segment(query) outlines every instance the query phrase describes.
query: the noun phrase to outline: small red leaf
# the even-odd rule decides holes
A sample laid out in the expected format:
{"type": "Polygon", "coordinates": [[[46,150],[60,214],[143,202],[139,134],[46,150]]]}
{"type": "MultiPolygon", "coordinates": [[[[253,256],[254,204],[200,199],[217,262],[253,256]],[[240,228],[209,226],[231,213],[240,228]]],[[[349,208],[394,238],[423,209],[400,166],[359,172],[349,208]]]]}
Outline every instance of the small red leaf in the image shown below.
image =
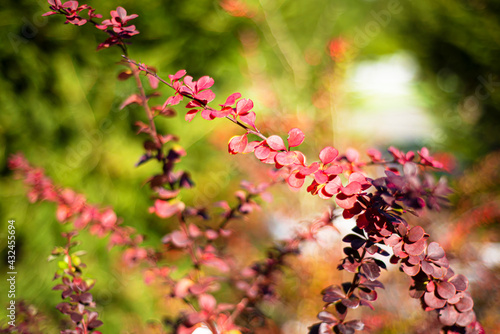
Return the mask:
{"type": "Polygon", "coordinates": [[[407,239],[411,242],[413,243],[419,241],[423,237],[425,233],[422,227],[418,226],[414,226],[416,227],[411,228],[409,232],[408,231],[407,239]]]}
{"type": "Polygon", "coordinates": [[[357,200],[356,196],[347,196],[341,193],[339,193],[336,197],[335,201],[340,207],[345,209],[349,209],[353,208],[357,200]]]}
{"type": "Polygon", "coordinates": [[[297,162],[296,156],[295,152],[291,151],[287,151],[289,152],[282,152],[278,153],[275,157],[275,161],[282,166],[287,166],[289,165],[297,162]]]}
{"type": "Polygon", "coordinates": [[[294,172],[290,174],[291,175],[287,178],[287,182],[291,188],[301,188],[305,181],[305,177],[298,173],[299,172],[294,172]]]}
{"type": "Polygon", "coordinates": [[[185,233],[181,231],[175,230],[177,231],[172,232],[171,236],[171,240],[173,244],[177,247],[182,248],[188,246],[191,242],[191,241],[185,233]]]}
{"type": "Polygon", "coordinates": [[[200,307],[204,310],[210,312],[214,310],[216,306],[216,300],[212,295],[206,294],[201,294],[198,299],[200,307]]]}
{"type": "Polygon", "coordinates": [[[301,130],[297,128],[292,128],[288,133],[288,143],[290,148],[299,146],[304,140],[305,136],[301,130]]]}
{"type": "Polygon", "coordinates": [[[233,93],[228,97],[223,105],[220,106],[226,106],[228,107],[234,105],[235,101],[241,97],[241,94],[239,93],[233,93]]]}
{"type": "Polygon", "coordinates": [[[437,297],[434,293],[435,292],[426,292],[424,295],[424,300],[427,305],[428,306],[434,309],[438,309],[444,307],[445,303],[446,305],[446,300],[441,299],[437,297]]]}
{"type": "Polygon", "coordinates": [[[243,116],[249,113],[249,112],[253,107],[253,101],[250,99],[242,99],[236,103],[236,111],[239,116],[243,116]]]}
{"type": "Polygon", "coordinates": [[[449,280],[449,282],[453,284],[455,287],[457,291],[463,291],[467,290],[468,284],[468,280],[464,275],[458,274],[449,280]]]}
{"type": "Polygon", "coordinates": [[[270,148],[265,146],[260,146],[255,149],[255,156],[260,160],[262,160],[268,158],[271,152],[270,148]]]}
{"type": "Polygon", "coordinates": [[[437,292],[440,297],[447,300],[451,298],[456,294],[456,290],[455,286],[451,283],[444,281],[437,283],[437,292]]]}
{"type": "Polygon", "coordinates": [[[256,114],[253,112],[249,112],[249,113],[243,116],[240,116],[240,120],[249,125],[253,128],[256,129],[255,122],[256,118],[256,114]]]}
{"type": "Polygon", "coordinates": [[[286,148],[285,146],[282,138],[276,135],[272,135],[266,139],[266,143],[267,143],[269,147],[275,151],[286,150],[286,148]]]}
{"type": "Polygon", "coordinates": [[[445,255],[445,253],[442,247],[436,242],[432,242],[428,245],[427,250],[427,257],[432,260],[438,260],[444,257],[445,255]]]}
{"type": "Polygon", "coordinates": [[[214,82],[214,80],[208,76],[203,76],[198,80],[196,84],[198,91],[201,91],[209,88],[213,86],[214,82]]]}
{"type": "Polygon", "coordinates": [[[369,262],[367,263],[363,263],[361,267],[363,271],[363,272],[369,280],[373,281],[377,279],[380,275],[380,269],[378,265],[374,262],[369,262]]]}
{"type": "MultiPolygon", "coordinates": [[[[476,317],[474,311],[470,310],[471,311],[460,313],[459,314],[456,323],[459,326],[466,327],[474,321],[476,320],[476,317]]],[[[483,332],[484,334],[484,329],[483,332]]]]}
{"type": "Polygon", "coordinates": [[[439,320],[442,324],[446,326],[450,326],[454,325],[458,318],[458,313],[453,306],[449,305],[448,305],[441,310],[440,309],[439,316],[439,320]]]}
{"type": "Polygon", "coordinates": [[[342,187],[341,190],[342,193],[348,196],[351,196],[360,192],[361,190],[361,184],[357,182],[350,182],[346,187],[342,187]]]}
{"type": "Polygon", "coordinates": [[[320,159],[323,164],[327,164],[333,161],[338,155],[338,150],[332,147],[326,147],[320,152],[319,157],[320,159]]]}
{"type": "Polygon", "coordinates": [[[423,253],[424,250],[426,246],[426,240],[423,238],[414,243],[405,243],[404,246],[404,250],[410,255],[417,256],[423,253]]]}
{"type": "Polygon", "coordinates": [[[457,304],[456,302],[455,306],[459,312],[466,312],[470,310],[472,310],[474,304],[472,298],[466,294],[465,293],[463,297],[457,304]]]}
{"type": "Polygon", "coordinates": [[[120,105],[119,109],[121,110],[127,106],[134,103],[140,104],[142,103],[142,99],[139,95],[135,94],[134,94],[130,96],[120,105]]]}
{"type": "Polygon", "coordinates": [[[248,143],[248,139],[246,134],[239,136],[233,136],[230,140],[228,146],[228,150],[230,154],[235,154],[244,152],[246,148],[248,143]]]}

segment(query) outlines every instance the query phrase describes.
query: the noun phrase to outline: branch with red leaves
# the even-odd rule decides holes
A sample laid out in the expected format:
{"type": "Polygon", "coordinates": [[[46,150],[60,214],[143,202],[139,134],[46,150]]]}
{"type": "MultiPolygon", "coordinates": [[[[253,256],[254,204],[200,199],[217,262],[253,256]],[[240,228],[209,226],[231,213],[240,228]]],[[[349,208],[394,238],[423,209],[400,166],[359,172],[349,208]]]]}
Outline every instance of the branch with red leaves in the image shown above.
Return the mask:
{"type": "MultiPolygon", "coordinates": [[[[228,150],[230,154],[253,153],[262,162],[274,165],[276,169],[283,169],[289,186],[296,189],[302,187],[307,176],[313,178],[306,191],[325,199],[335,197],[336,204],[344,209],[343,214],[345,219],[356,218],[361,236],[369,244],[370,254],[383,252],[376,244],[384,244],[393,248],[392,264],[401,261],[402,270],[413,278],[412,297],[421,299],[424,311],[438,310],[439,319],[444,326],[443,330],[450,333],[460,328],[466,328],[471,333],[478,330],[472,299],[467,291],[468,281],[463,275],[455,275],[449,266],[441,246],[434,242],[427,244],[428,236],[420,226],[410,228],[401,214],[405,212],[413,213],[426,207],[438,209],[448,190],[443,179],[436,183],[431,175],[424,172],[424,167],[442,168],[442,164],[433,158],[425,147],[418,152],[419,160],[415,162],[415,152],[402,152],[393,147],[388,150],[394,160],[384,160],[380,152],[372,149],[367,153],[372,161],[362,162],[358,152],[351,150],[341,157],[334,147],[324,147],[319,154],[319,160],[307,165],[304,153],[292,149],[303,143],[305,136],[299,128],[289,130],[286,146],[281,136],[263,136],[255,125],[255,113],[251,111],[254,103],[249,99],[241,99],[240,92],[230,95],[220,109],[209,108],[208,103],[214,100],[215,95],[209,88],[214,84],[213,79],[205,76],[196,81],[183,70],[169,76],[170,84],[138,63],[139,68],[175,90],[174,94],[165,101],[163,108],[178,104],[185,96],[191,100],[186,106],[189,110],[185,117],[189,122],[200,110],[203,119],[227,118],[246,130],[245,134],[231,138],[228,144],[228,150]],[[386,177],[373,180],[365,177],[364,166],[373,164],[386,165],[386,177]],[[248,142],[248,136],[257,134],[262,140],[248,142]],[[344,187],[342,180],[342,174],[348,181],[344,187]]],[[[380,273],[380,267],[385,268],[385,263],[370,257],[365,259],[367,248],[347,248],[344,263],[339,267],[355,273],[353,283],[325,290],[324,301],[328,300],[326,306],[335,305],[337,316],[320,312],[320,318],[325,319],[321,326],[325,332],[351,333],[364,327],[360,320],[345,321],[347,309],[370,304],[376,294],[374,288],[383,286],[376,280],[380,273]],[[364,289],[365,300],[361,300],[353,292],[364,289]],[[366,281],[372,281],[371,289],[366,285],[366,281]],[[331,289],[337,295],[333,299],[331,289]]],[[[125,57],[129,63],[137,63],[125,57]]]]}
{"type": "Polygon", "coordinates": [[[121,6],[111,13],[111,18],[99,24],[94,19],[102,17],[87,5],[79,6],[77,1],[48,0],[52,11],[44,15],[62,14],[69,23],[80,26],[90,21],[98,29],[106,31],[110,36],[98,49],[116,45],[122,49],[129,70],[120,74],[120,80],[134,75],[139,92],[128,98],[121,107],[136,103],[144,108],[149,124],[138,123],[139,131],[148,134],[151,139],[144,142],[145,153],[136,165],[155,159],[160,163],[162,172],[147,180],[155,194],[155,202],[149,211],[161,218],[178,217],[179,227],[164,237],[165,249],[149,253],[136,246],[140,240],[130,239],[130,231],[117,228],[116,216],[94,209],[74,194],[58,190],[18,156],[11,159],[11,167],[23,172],[35,200],[39,198],[59,203],[58,217],[62,222],[75,217],[75,226],[91,225],[99,234],[112,233],[120,244],[126,244],[130,259],[150,259],[153,264],[147,272],[150,278],[160,278],[172,287],[172,297],[183,299],[192,309],[171,323],[175,333],[191,334],[201,322],[214,333],[238,332],[240,328],[235,322],[246,310],[257,307],[258,302],[273,294],[274,275],[285,263],[284,256],[297,253],[299,244],[314,237],[318,230],[332,224],[325,220],[270,251],[265,261],[257,264],[241,273],[244,279],[234,280],[245,293],[237,304],[218,304],[212,293],[218,289],[215,284],[220,278],[199,275],[201,266],[213,266],[225,271],[231,269],[231,259],[223,253],[223,247],[216,247],[216,240],[230,235],[225,228],[229,221],[247,213],[254,204],[253,198],[263,191],[236,194],[240,204],[232,208],[225,203],[222,223],[213,228],[202,228],[188,221],[194,217],[208,218],[207,209],[188,207],[176,197],[182,188],[190,188],[193,184],[186,171],[174,171],[174,167],[185,153],[181,148],[164,148],[175,136],[158,134],[154,120],[155,116],[173,116],[172,107],[189,98],[185,119],[190,122],[199,112],[205,120],[225,118],[243,129],[246,133],[230,138],[227,148],[230,154],[252,153],[263,163],[273,165],[291,188],[299,189],[309,180],[307,191],[326,200],[335,197],[335,203],[343,209],[343,218],[356,220],[356,228],[343,240],[351,245],[344,249],[345,256],[338,268],[354,273],[352,281],[326,288],[323,292],[324,309],[318,316],[321,322],[312,326],[309,333],[352,333],[365,327],[360,319],[347,319],[348,310],[363,306],[373,307],[371,303],[377,299],[376,289],[384,286],[377,280],[386,264],[372,255],[389,255],[381,246],[390,246],[393,252],[390,262],[396,264],[412,279],[411,296],[420,299],[425,311],[436,310],[445,333],[480,333],[481,327],[476,319],[466,277],[453,273],[442,247],[435,242],[428,243],[429,235],[419,226],[410,227],[404,218],[405,213],[415,214],[424,209],[439,209],[448,191],[444,180],[436,181],[426,168],[440,169],[443,165],[434,159],[425,147],[417,152],[402,152],[392,147],[388,150],[392,159],[382,159],[382,152],[372,149],[367,152],[369,160],[364,161],[356,150],[348,150],[341,156],[335,147],[327,146],[319,151],[319,158],[308,165],[305,155],[297,149],[305,140],[305,134],[297,127],[288,132],[287,144],[279,135],[265,136],[257,127],[253,101],[233,92],[217,109],[208,105],[216,98],[211,89],[215,81],[206,75],[196,81],[183,70],[169,76],[167,81],[158,76],[154,68],[136,62],[127,57],[125,40],[139,33],[127,23],[138,15],[129,15],[121,6]],[[182,249],[193,262],[193,271],[177,281],[168,276],[173,269],[156,264],[173,249],[182,249]],[[140,70],[146,74],[154,90],[160,81],[176,91],[161,105],[149,107],[147,96],[139,76],[140,70]],[[371,165],[385,165],[385,177],[370,179],[365,168],[371,165]],[[86,9],[88,20],[80,15],[86,9]]]}

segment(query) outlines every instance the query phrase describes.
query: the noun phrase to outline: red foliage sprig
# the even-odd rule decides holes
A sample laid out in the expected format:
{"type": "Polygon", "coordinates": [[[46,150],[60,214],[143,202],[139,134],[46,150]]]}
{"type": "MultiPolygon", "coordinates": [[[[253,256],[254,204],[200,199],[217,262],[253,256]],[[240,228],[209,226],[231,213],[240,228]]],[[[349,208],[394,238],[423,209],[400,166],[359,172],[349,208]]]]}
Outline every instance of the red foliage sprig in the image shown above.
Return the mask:
{"type": "Polygon", "coordinates": [[[61,278],[61,283],[53,287],[53,290],[61,290],[63,302],[58,304],[57,308],[60,312],[69,316],[75,328],[61,331],[61,334],[103,334],[99,331],[93,330],[99,327],[103,324],[101,320],[98,320],[98,313],[92,310],[96,306],[93,300],[93,295],[89,292],[93,287],[95,283],[93,280],[88,280],[83,277],[83,270],[86,266],[81,261],[77,253],[72,253],[71,250],[76,244],[72,239],[77,235],[77,231],[72,231],[61,235],[68,240],[65,247],[57,247],[52,253],[53,256],[63,256],[63,261],[58,262],[60,269],[55,275],[54,280],[61,278]]]}

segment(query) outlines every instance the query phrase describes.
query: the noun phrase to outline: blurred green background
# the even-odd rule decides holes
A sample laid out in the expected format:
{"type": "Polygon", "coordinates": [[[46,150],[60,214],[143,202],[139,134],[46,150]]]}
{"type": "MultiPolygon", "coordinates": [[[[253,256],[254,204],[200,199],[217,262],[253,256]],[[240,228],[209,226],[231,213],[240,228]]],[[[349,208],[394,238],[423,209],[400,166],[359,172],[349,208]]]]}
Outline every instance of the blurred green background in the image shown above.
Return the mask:
{"type": "MultiPolygon", "coordinates": [[[[223,103],[228,95],[237,91],[254,100],[258,127],[265,133],[285,134],[291,127],[298,126],[307,134],[303,150],[313,156],[325,145],[363,150],[372,146],[384,150],[391,144],[407,150],[427,145],[449,163],[453,188],[452,207],[440,215],[432,237],[449,241],[450,256],[464,273],[470,275],[477,312],[489,333],[498,332],[499,268],[500,109],[500,1],[484,0],[292,1],[280,0],[114,1],[104,0],[88,3],[106,18],[119,5],[140,16],[133,21],[141,33],[130,40],[129,57],[155,67],[164,78],[182,68],[195,78],[208,74],[215,79],[216,103],[223,103]],[[487,217],[473,217],[478,221],[461,219],[486,204],[494,208],[487,217]],[[454,228],[463,223],[467,228],[454,228]]],[[[59,301],[59,294],[50,290],[56,264],[45,260],[54,246],[64,243],[59,232],[68,229],[55,221],[55,205],[46,203],[28,204],[22,182],[14,179],[5,164],[9,155],[22,151],[33,164],[41,166],[56,183],[85,194],[89,202],[112,206],[124,222],[147,236],[146,244],[155,244],[173,227],[149,214],[150,192],[143,182],[157,170],[153,163],[134,168],[142,152],[141,138],[135,135],[134,121],[146,119],[137,105],[119,111],[119,106],[135,89],[133,82],[115,80],[121,69],[119,48],[95,52],[95,48],[107,36],[89,25],[78,27],[64,24],[61,16],[41,17],[48,9],[46,1],[7,0],[0,9],[0,150],[0,196],[0,248],[6,259],[6,220],[16,219],[17,297],[33,305],[46,317],[51,332],[63,318],[54,307],[59,301]]],[[[228,197],[243,178],[257,181],[261,170],[250,156],[228,157],[225,142],[240,130],[221,121],[206,122],[199,116],[188,126],[181,105],[176,118],[158,120],[158,126],[163,132],[178,135],[187,153],[180,166],[191,172],[197,187],[182,194],[184,202],[202,204],[228,197]]],[[[140,271],[120,268],[120,250],[106,248],[107,241],[81,234],[82,248],[89,252],[83,260],[89,264],[89,275],[98,279],[95,291],[105,333],[148,333],[145,323],[151,319],[159,320],[166,310],[156,307],[162,298],[143,285],[140,271]]],[[[261,250],[273,236],[272,220],[296,220],[311,218],[325,205],[301,193],[291,196],[285,187],[275,189],[275,204],[264,209],[276,215],[262,215],[262,228],[270,230],[268,240],[255,246],[261,250]]],[[[388,310],[373,321],[372,333],[425,333],[419,324],[424,312],[402,312],[397,320],[386,316],[400,306],[389,298],[380,302],[388,310]]],[[[304,326],[312,323],[318,301],[297,305],[290,299],[291,320],[275,309],[278,326],[286,333],[304,332],[304,326]]],[[[163,96],[155,101],[161,105],[170,90],[162,87],[163,96]]],[[[8,303],[3,282],[0,305],[8,303]]],[[[401,279],[403,298],[408,283],[401,279]]],[[[316,282],[320,290],[331,282],[316,282]]],[[[295,283],[292,273],[286,286],[295,283]]],[[[310,291],[307,298],[320,299],[310,291]]],[[[7,272],[3,260],[0,271],[7,272]]]]}

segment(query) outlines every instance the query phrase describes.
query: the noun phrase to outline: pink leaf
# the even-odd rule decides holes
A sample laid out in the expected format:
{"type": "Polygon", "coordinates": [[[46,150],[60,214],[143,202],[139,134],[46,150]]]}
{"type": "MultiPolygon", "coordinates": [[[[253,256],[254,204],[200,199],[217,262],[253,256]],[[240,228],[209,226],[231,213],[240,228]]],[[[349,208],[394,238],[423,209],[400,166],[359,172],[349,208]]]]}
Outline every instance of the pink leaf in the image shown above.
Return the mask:
{"type": "Polygon", "coordinates": [[[299,146],[304,140],[305,136],[301,130],[297,128],[292,128],[288,133],[288,143],[290,148],[299,146]]]}
{"type": "Polygon", "coordinates": [[[271,149],[275,151],[286,150],[286,148],[285,146],[282,138],[276,135],[272,135],[266,139],[266,143],[268,144],[271,149]]]}
{"type": "Polygon", "coordinates": [[[210,90],[206,90],[204,91],[203,91],[194,95],[194,99],[195,98],[198,100],[208,103],[214,100],[215,98],[215,94],[210,90]]]}
{"type": "Polygon", "coordinates": [[[241,94],[237,92],[232,94],[227,98],[225,103],[222,105],[220,106],[226,106],[228,107],[234,105],[235,101],[241,97],[241,94]]]}
{"type": "Polygon", "coordinates": [[[179,70],[179,71],[175,73],[177,74],[171,75],[168,76],[171,81],[178,80],[184,76],[187,72],[184,70],[179,70]]]}
{"type": "Polygon", "coordinates": [[[228,150],[230,154],[235,154],[244,152],[246,148],[248,143],[248,139],[246,134],[239,136],[233,136],[230,140],[228,146],[228,150]]]}
{"type": "Polygon", "coordinates": [[[253,128],[256,129],[255,122],[256,118],[256,114],[253,112],[249,112],[249,113],[243,116],[240,116],[240,120],[249,125],[253,128]]]}
{"type": "Polygon", "coordinates": [[[191,241],[185,233],[181,231],[175,230],[177,231],[172,232],[171,236],[171,240],[174,245],[179,248],[181,248],[185,247],[191,243],[191,241]]]}
{"type": "Polygon", "coordinates": [[[446,303],[446,301],[435,296],[434,292],[426,292],[424,295],[424,300],[427,305],[428,306],[434,309],[438,309],[444,307],[446,303]]]}
{"type": "Polygon", "coordinates": [[[190,110],[186,113],[185,118],[186,121],[191,122],[194,118],[198,112],[200,110],[196,109],[191,109],[193,110],[190,110]]]}
{"type": "Polygon", "coordinates": [[[341,189],[342,193],[348,196],[350,196],[359,193],[361,190],[361,185],[357,182],[354,181],[354,182],[349,183],[346,187],[342,187],[341,189]]]}
{"type": "Polygon", "coordinates": [[[158,78],[157,78],[154,76],[149,74],[147,77],[148,77],[149,83],[152,89],[157,89],[159,82],[158,78]]]}
{"type": "Polygon", "coordinates": [[[108,209],[101,215],[100,220],[101,223],[104,227],[109,228],[113,227],[116,223],[117,221],[117,217],[114,211],[110,209],[108,209]]]}
{"type": "Polygon", "coordinates": [[[131,104],[135,103],[140,104],[142,103],[142,99],[139,95],[135,94],[134,94],[130,96],[120,105],[119,109],[121,110],[125,107],[131,104]]]}
{"type": "Polygon", "coordinates": [[[238,115],[243,116],[247,114],[253,107],[253,101],[250,99],[242,99],[236,103],[236,111],[238,115]]]}
{"type": "Polygon", "coordinates": [[[271,152],[270,148],[265,146],[260,146],[255,148],[255,156],[260,160],[266,159],[270,154],[271,152]]]}
{"type": "Polygon", "coordinates": [[[210,312],[214,310],[216,306],[216,302],[215,298],[211,295],[207,294],[201,294],[198,299],[200,307],[204,310],[210,312]]]}
{"type": "Polygon", "coordinates": [[[154,211],[157,215],[158,217],[162,218],[166,218],[170,217],[183,209],[183,204],[179,203],[173,205],[166,201],[165,201],[158,199],[155,202],[154,207],[154,211]]]}
{"type": "Polygon", "coordinates": [[[167,107],[169,105],[175,105],[179,104],[179,103],[183,98],[183,96],[178,94],[169,97],[163,105],[162,107],[163,109],[167,107]]]}
{"type": "Polygon", "coordinates": [[[411,228],[406,237],[411,242],[416,242],[423,238],[425,233],[425,232],[422,227],[418,226],[414,226],[416,227],[411,228]]]}
{"type": "Polygon", "coordinates": [[[196,86],[198,91],[201,91],[209,88],[214,85],[214,80],[208,76],[203,76],[197,81],[196,86]]]}
{"type": "Polygon", "coordinates": [[[126,11],[124,8],[119,6],[120,7],[117,7],[116,11],[117,13],[120,18],[121,22],[124,22],[126,17],[127,12],[126,11]]]}
{"type": "Polygon", "coordinates": [[[293,172],[295,173],[291,173],[289,177],[287,178],[287,182],[291,188],[301,188],[305,181],[305,176],[303,176],[297,172],[293,172]]]}
{"type": "Polygon", "coordinates": [[[443,281],[437,283],[437,292],[441,298],[448,300],[449,299],[456,295],[456,290],[455,286],[451,283],[449,282],[443,281]]]}
{"type": "Polygon", "coordinates": [[[346,209],[350,209],[354,207],[354,205],[357,201],[357,200],[356,196],[347,196],[341,193],[339,193],[336,198],[335,200],[338,205],[342,208],[346,209]]]}
{"type": "Polygon", "coordinates": [[[287,166],[289,165],[297,162],[296,156],[295,152],[289,151],[287,152],[281,152],[276,155],[275,160],[279,165],[283,166],[287,166]]]}
{"type": "Polygon", "coordinates": [[[410,255],[417,256],[421,254],[422,254],[425,249],[426,245],[426,238],[423,238],[414,243],[405,243],[404,246],[404,250],[410,255]]]}
{"type": "Polygon", "coordinates": [[[333,161],[338,155],[338,150],[332,147],[325,147],[320,153],[319,155],[320,159],[323,164],[327,164],[333,161]]]}
{"type": "Polygon", "coordinates": [[[333,195],[337,194],[340,190],[342,186],[342,185],[341,181],[339,177],[335,177],[334,179],[330,181],[325,185],[324,190],[329,194],[333,195]]]}

